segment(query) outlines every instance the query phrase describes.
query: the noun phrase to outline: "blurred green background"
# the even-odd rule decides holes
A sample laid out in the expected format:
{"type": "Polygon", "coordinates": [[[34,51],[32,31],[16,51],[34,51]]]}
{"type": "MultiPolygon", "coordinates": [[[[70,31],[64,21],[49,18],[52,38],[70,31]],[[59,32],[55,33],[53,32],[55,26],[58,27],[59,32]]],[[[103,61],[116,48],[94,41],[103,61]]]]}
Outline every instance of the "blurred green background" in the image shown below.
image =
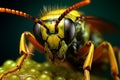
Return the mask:
{"type": "MultiPolygon", "coordinates": [[[[0,65],[7,59],[16,59],[20,56],[19,51],[19,43],[20,37],[22,32],[27,31],[33,32],[32,31],[32,27],[33,29],[34,22],[31,21],[27,19],[13,15],[8,14],[4,13],[0,13],[0,65]]],[[[114,24],[116,24],[119,31],[120,31],[120,4],[120,0],[92,0],[90,5],[88,5],[77,10],[84,12],[87,15],[91,15],[95,16],[100,17],[109,21],[114,24]]],[[[58,5],[68,7],[75,3],[77,3],[79,0],[44,0],[0,0],[0,7],[4,7],[14,9],[23,11],[28,13],[32,15],[32,16],[39,17],[40,12],[43,8],[43,6],[56,6],[58,5]]],[[[120,47],[120,32],[116,33],[118,34],[113,34],[103,35],[105,39],[106,40],[112,43],[112,45],[120,47]]],[[[34,59],[40,62],[45,60],[45,56],[42,54],[38,54],[40,53],[35,52],[34,59]]]]}

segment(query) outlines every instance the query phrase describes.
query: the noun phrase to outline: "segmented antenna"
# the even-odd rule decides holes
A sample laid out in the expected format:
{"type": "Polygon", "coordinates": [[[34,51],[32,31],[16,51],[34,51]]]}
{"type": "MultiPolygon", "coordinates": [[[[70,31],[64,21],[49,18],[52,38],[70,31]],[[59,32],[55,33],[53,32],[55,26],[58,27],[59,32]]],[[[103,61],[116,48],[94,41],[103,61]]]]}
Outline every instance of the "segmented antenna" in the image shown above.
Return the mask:
{"type": "Polygon", "coordinates": [[[28,19],[32,20],[37,23],[41,24],[43,27],[47,28],[47,26],[37,18],[34,17],[24,12],[12,9],[6,8],[0,8],[0,12],[2,12],[11,14],[21,16],[28,19]]]}
{"type": "Polygon", "coordinates": [[[83,0],[85,1],[81,1],[73,5],[64,11],[59,17],[56,21],[55,28],[56,31],[57,29],[57,27],[60,22],[67,14],[71,12],[71,11],[86,5],[90,3],[90,0],[83,0]]]}

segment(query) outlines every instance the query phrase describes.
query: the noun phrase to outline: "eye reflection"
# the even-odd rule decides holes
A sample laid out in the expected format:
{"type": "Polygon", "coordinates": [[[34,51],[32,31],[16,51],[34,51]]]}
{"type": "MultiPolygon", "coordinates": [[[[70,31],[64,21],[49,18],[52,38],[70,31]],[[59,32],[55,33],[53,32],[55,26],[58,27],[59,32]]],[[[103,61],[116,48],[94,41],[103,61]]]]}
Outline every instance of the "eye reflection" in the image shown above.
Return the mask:
{"type": "Polygon", "coordinates": [[[64,30],[65,38],[65,42],[68,44],[72,41],[75,35],[75,25],[73,21],[71,19],[67,18],[66,18],[64,22],[64,30]]]}

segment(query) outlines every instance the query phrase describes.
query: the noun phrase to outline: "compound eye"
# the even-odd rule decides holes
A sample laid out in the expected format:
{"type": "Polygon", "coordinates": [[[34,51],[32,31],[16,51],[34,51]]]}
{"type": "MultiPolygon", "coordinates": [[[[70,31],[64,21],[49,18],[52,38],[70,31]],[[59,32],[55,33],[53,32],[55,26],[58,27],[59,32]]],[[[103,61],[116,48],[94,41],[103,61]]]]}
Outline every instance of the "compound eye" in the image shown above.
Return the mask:
{"type": "Polygon", "coordinates": [[[41,25],[39,23],[35,23],[33,27],[33,32],[35,37],[40,44],[44,45],[44,40],[42,38],[41,29],[40,31],[41,25]]]}
{"type": "Polygon", "coordinates": [[[64,23],[64,31],[65,39],[64,37],[66,44],[72,43],[70,42],[74,39],[75,33],[75,26],[74,22],[70,19],[69,18],[65,18],[64,23]]]}

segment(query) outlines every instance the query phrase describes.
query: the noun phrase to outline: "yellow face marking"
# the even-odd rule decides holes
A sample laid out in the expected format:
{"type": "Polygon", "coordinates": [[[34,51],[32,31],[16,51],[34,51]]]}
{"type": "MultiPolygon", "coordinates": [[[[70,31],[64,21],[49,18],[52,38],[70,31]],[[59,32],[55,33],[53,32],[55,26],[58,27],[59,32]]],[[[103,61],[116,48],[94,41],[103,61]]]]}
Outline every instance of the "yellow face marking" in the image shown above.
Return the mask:
{"type": "Polygon", "coordinates": [[[56,35],[52,35],[48,37],[47,42],[50,47],[50,48],[55,49],[57,49],[60,41],[60,38],[56,35]]]}
{"type": "MultiPolygon", "coordinates": [[[[60,40],[60,39],[64,38],[64,18],[62,19],[57,28],[58,28],[58,32],[56,34],[55,27],[56,21],[55,20],[67,9],[58,9],[60,10],[55,10],[47,12],[44,14],[43,15],[40,19],[40,20],[44,21],[44,24],[46,24],[47,28],[49,31],[48,31],[44,28],[43,27],[42,36],[44,40],[47,40],[48,45],[49,43],[50,48],[54,48],[53,49],[58,47],[60,40]]],[[[76,17],[81,17],[79,16],[83,13],[79,13],[78,11],[74,10],[72,11],[67,15],[66,14],[65,18],[69,18],[72,19],[73,23],[74,21],[75,23],[76,17]]]]}
{"type": "Polygon", "coordinates": [[[64,38],[64,26],[63,22],[64,24],[63,19],[58,26],[58,31],[57,35],[61,38],[64,38]]]}
{"type": "Polygon", "coordinates": [[[41,32],[43,40],[46,40],[48,36],[47,31],[44,27],[39,28],[41,29],[41,32]]]}
{"type": "Polygon", "coordinates": [[[50,21],[52,22],[45,22],[46,25],[49,30],[49,33],[55,33],[55,29],[54,24],[55,26],[55,21],[50,21]]]}

